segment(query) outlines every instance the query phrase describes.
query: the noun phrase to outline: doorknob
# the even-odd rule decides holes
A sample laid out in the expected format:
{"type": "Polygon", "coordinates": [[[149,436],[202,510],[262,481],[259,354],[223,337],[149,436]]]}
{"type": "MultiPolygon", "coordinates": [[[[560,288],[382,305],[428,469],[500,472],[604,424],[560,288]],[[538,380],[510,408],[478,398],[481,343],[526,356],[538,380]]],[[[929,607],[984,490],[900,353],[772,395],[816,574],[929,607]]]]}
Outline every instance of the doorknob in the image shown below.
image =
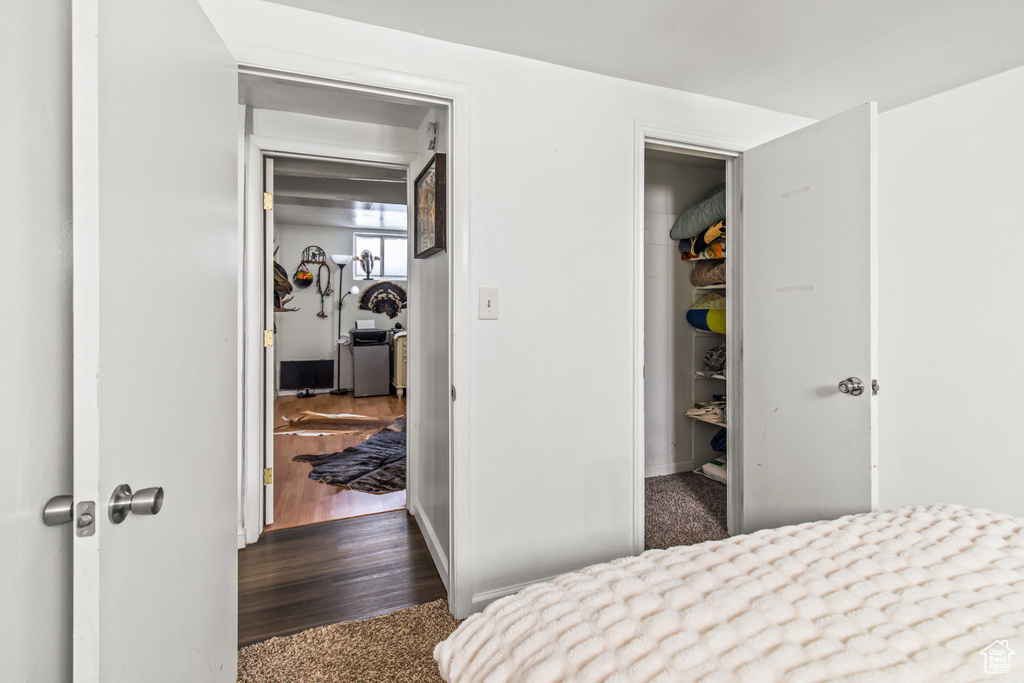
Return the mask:
{"type": "Polygon", "coordinates": [[[109,518],[115,524],[121,524],[130,512],[140,515],[156,515],[162,507],[164,496],[163,487],[156,487],[143,489],[133,494],[129,485],[123,484],[115,489],[109,503],[109,518]]]}
{"type": "Polygon", "coordinates": [[[67,495],[62,495],[51,498],[44,507],[42,516],[44,524],[48,526],[58,526],[58,525],[71,522],[73,518],[73,496],[67,495]]]}
{"type": "Polygon", "coordinates": [[[840,392],[854,396],[858,396],[862,394],[864,390],[864,384],[858,377],[851,377],[839,382],[838,387],[840,392]]]}

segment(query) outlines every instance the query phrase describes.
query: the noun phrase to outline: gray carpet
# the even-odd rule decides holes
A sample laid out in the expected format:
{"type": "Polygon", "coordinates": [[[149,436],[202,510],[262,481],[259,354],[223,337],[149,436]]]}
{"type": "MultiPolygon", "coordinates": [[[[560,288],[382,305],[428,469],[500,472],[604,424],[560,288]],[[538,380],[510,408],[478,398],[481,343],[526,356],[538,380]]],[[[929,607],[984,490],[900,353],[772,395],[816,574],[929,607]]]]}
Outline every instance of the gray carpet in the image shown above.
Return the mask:
{"type": "Polygon", "coordinates": [[[645,550],[695,544],[710,540],[720,540],[728,537],[726,511],[726,485],[692,472],[645,478],[645,550]]]}

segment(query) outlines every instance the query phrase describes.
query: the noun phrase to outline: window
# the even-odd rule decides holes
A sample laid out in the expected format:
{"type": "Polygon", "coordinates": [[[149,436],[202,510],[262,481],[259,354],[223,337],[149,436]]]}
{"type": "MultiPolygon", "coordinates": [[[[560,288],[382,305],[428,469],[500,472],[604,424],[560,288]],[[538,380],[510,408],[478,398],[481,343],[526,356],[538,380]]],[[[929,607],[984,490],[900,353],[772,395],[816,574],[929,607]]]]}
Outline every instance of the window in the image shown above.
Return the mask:
{"type": "Polygon", "coordinates": [[[375,260],[370,276],[386,278],[404,279],[408,278],[408,262],[407,237],[378,234],[371,234],[355,233],[354,238],[353,259],[354,277],[359,278],[366,277],[358,257],[364,250],[368,250],[380,260],[375,260]]]}

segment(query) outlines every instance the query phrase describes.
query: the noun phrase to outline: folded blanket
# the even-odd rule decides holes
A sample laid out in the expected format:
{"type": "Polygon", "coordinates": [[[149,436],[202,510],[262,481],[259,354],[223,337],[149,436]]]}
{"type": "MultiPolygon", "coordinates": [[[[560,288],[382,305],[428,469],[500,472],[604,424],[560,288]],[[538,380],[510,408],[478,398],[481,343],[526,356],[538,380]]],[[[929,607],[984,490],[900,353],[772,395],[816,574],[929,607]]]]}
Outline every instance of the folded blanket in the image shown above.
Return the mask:
{"type": "Polygon", "coordinates": [[[720,240],[708,246],[707,248],[695,255],[690,253],[691,244],[691,240],[681,240],[680,245],[681,259],[686,261],[695,260],[699,260],[720,259],[725,258],[726,251],[725,246],[725,240],[720,240]]]}

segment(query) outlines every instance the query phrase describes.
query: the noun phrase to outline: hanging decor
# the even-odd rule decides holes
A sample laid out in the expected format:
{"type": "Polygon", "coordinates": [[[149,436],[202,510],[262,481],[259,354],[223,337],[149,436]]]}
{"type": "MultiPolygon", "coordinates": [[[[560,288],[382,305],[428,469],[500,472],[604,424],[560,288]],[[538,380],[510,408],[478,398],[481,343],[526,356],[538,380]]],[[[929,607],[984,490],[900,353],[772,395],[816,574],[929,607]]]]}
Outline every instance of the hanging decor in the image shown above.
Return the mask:
{"type": "Polygon", "coordinates": [[[446,249],[446,154],[436,153],[417,177],[414,184],[414,258],[421,259],[446,249]]]}
{"type": "Polygon", "coordinates": [[[319,317],[325,319],[328,317],[324,309],[324,305],[325,297],[329,297],[334,293],[331,284],[331,278],[330,267],[325,263],[320,263],[317,268],[316,287],[320,297],[321,308],[317,315],[319,317]],[[322,278],[324,269],[326,269],[326,284],[324,284],[322,278]]]}
{"type": "Polygon", "coordinates": [[[311,265],[316,266],[327,263],[326,254],[322,248],[314,245],[306,247],[303,251],[301,261],[292,278],[298,286],[302,288],[309,287],[313,282],[314,278],[309,266],[311,265]]]}
{"type": "Polygon", "coordinates": [[[396,283],[388,281],[382,281],[367,287],[362,293],[359,300],[359,309],[386,315],[393,320],[399,314],[400,310],[407,307],[407,294],[405,289],[396,283]]]}
{"type": "Polygon", "coordinates": [[[287,272],[276,260],[277,254],[277,248],[275,248],[273,265],[274,271],[274,308],[275,312],[293,312],[299,310],[298,308],[289,308],[287,305],[293,297],[291,294],[293,287],[288,277],[287,272]]]}

